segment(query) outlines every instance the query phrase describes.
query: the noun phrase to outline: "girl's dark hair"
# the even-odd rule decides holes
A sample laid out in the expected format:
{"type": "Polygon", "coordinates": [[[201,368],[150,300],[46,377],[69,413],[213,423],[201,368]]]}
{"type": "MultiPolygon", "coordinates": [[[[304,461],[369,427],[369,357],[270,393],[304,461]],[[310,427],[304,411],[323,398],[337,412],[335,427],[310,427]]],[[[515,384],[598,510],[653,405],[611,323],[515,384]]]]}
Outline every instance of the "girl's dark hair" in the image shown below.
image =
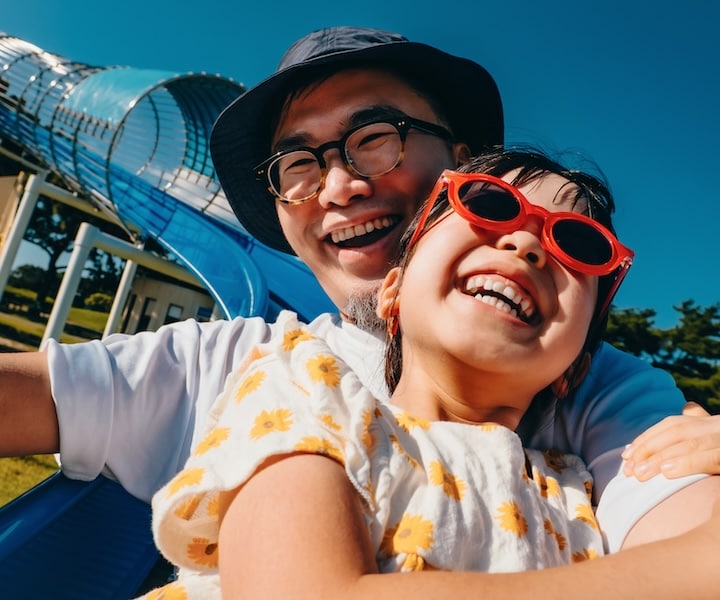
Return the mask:
{"type": "MultiPolygon", "coordinates": [[[[469,173],[484,173],[500,177],[514,170],[518,171],[511,183],[516,186],[541,179],[549,174],[557,174],[574,184],[577,190],[573,206],[579,203],[586,205],[586,214],[615,233],[611,218],[615,208],[614,200],[604,177],[596,167],[597,175],[566,167],[539,150],[528,147],[515,147],[507,149],[501,148],[490,151],[472,159],[456,170],[469,173]]],[[[595,313],[591,321],[581,356],[586,352],[594,352],[601,340],[607,324],[607,311],[602,316],[599,312],[617,274],[613,273],[599,278],[598,293],[595,306],[595,313]]],[[[401,327],[394,336],[388,336],[385,360],[385,379],[391,394],[398,384],[402,367],[401,338],[401,327]]],[[[398,258],[394,266],[400,267],[401,278],[413,253],[412,249],[408,249],[408,243],[417,226],[418,219],[428,200],[426,199],[401,239],[398,258]]],[[[449,204],[446,191],[442,191],[425,223],[425,230],[447,211],[449,204]]]]}

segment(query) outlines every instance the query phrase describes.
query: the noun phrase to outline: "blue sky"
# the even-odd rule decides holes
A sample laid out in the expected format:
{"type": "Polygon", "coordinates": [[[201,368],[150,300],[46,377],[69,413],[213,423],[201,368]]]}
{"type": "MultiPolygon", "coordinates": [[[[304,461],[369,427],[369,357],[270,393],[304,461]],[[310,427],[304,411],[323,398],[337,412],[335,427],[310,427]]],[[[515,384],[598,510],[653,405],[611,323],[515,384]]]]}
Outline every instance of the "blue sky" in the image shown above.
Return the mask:
{"type": "Polygon", "coordinates": [[[537,144],[551,151],[574,151],[597,163],[609,180],[618,205],[615,221],[621,239],[636,251],[636,261],[616,301],[617,306],[656,309],[658,327],[669,327],[678,321],[672,307],[689,298],[704,306],[720,301],[720,270],[717,266],[720,199],[713,173],[718,174],[720,127],[720,50],[716,28],[720,15],[720,4],[710,0],[654,0],[557,1],[517,0],[455,3],[421,0],[342,2],[258,2],[138,0],[108,3],[92,0],[22,0],[0,17],[0,31],[22,38],[46,50],[78,62],[102,66],[119,65],[175,71],[218,73],[251,86],[272,73],[287,45],[307,32],[327,25],[352,24],[386,28],[481,63],[495,76],[504,100],[507,139],[537,144]]]}

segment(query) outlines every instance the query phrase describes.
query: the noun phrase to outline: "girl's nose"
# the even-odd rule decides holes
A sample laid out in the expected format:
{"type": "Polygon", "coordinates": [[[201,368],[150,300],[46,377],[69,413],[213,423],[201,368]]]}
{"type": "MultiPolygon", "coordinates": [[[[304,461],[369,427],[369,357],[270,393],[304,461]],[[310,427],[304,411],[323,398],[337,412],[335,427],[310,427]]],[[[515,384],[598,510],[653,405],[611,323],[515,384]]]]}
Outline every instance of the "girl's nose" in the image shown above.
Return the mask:
{"type": "Polygon", "coordinates": [[[498,239],[496,245],[499,249],[513,251],[538,269],[542,269],[545,265],[547,260],[547,255],[545,250],[542,246],[539,237],[540,233],[522,229],[502,236],[498,239]]]}

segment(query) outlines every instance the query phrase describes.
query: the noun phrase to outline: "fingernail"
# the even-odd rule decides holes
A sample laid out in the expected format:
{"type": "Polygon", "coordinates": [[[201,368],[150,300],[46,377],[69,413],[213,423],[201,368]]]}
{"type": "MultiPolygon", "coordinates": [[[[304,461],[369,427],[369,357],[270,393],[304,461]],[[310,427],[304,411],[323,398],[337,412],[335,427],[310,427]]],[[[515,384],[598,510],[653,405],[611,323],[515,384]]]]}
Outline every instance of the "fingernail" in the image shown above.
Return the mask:
{"type": "Polygon", "coordinates": [[[660,465],[660,471],[664,473],[670,472],[674,470],[676,467],[676,462],[674,461],[666,461],[660,465]]]}
{"type": "Polygon", "coordinates": [[[633,445],[629,444],[625,446],[625,448],[621,454],[622,458],[627,460],[632,454],[632,446],[633,445]]]}
{"type": "Polygon", "coordinates": [[[648,472],[649,468],[649,467],[647,463],[641,463],[634,467],[634,472],[638,475],[642,475],[648,472]]]}

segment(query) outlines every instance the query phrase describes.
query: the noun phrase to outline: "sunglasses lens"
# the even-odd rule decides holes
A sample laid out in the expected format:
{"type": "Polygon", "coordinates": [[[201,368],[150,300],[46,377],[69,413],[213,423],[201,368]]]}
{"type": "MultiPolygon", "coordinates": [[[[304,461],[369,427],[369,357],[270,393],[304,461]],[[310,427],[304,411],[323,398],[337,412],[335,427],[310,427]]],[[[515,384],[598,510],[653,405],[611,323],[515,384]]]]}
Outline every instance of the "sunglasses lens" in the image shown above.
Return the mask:
{"type": "Polygon", "coordinates": [[[490,221],[501,222],[511,221],[519,216],[521,208],[519,201],[504,189],[494,184],[485,182],[473,182],[460,185],[458,192],[459,198],[468,210],[479,217],[490,221]]]}
{"type": "Polygon", "coordinates": [[[597,229],[585,223],[570,219],[563,219],[554,224],[552,230],[553,236],[557,244],[566,254],[579,261],[588,265],[598,266],[608,263],[612,257],[612,247],[610,241],[597,229]]]}

